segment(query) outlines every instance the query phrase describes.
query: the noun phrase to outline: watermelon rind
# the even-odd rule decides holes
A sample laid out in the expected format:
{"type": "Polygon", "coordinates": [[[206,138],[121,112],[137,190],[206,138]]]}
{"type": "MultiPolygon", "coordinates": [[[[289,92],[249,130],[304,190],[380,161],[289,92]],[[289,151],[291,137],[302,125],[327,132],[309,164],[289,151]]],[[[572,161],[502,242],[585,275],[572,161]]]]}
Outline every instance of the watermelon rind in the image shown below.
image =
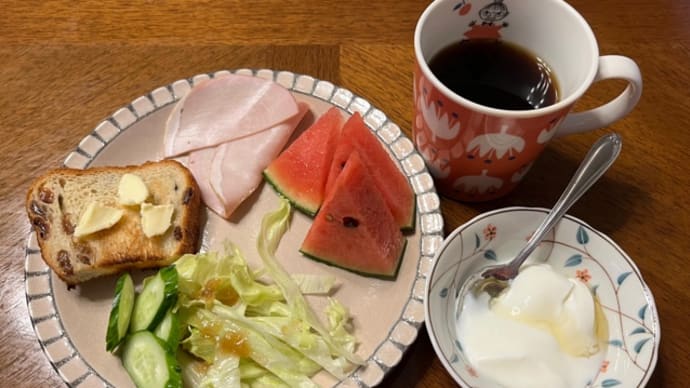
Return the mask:
{"type": "Polygon", "coordinates": [[[389,281],[396,281],[400,268],[402,264],[404,255],[407,247],[407,239],[404,239],[400,255],[397,260],[397,265],[392,273],[388,274],[384,273],[380,273],[368,272],[359,270],[334,263],[316,255],[312,254],[305,250],[301,249],[298,251],[305,256],[315,261],[337,268],[343,269],[361,276],[389,281]]]}
{"type": "MultiPolygon", "coordinates": [[[[416,197],[413,203],[413,204],[410,216],[407,223],[400,228],[403,233],[407,234],[414,233],[415,229],[416,219],[417,210],[416,197]]],[[[414,191],[413,194],[414,196],[414,191]]]]}
{"type": "Polygon", "coordinates": [[[287,191],[277,183],[277,179],[274,179],[272,175],[266,169],[263,173],[265,179],[269,184],[276,192],[279,195],[289,201],[294,208],[312,218],[315,216],[319,209],[321,204],[319,203],[310,203],[307,201],[300,201],[291,196],[287,195],[287,191]]]}
{"type": "Polygon", "coordinates": [[[333,107],[317,118],[315,122],[303,132],[274,160],[267,167],[263,173],[264,177],[278,193],[289,201],[295,208],[311,217],[317,213],[325,196],[325,187],[334,151],[339,139],[341,129],[344,119],[339,108],[333,107]]]}

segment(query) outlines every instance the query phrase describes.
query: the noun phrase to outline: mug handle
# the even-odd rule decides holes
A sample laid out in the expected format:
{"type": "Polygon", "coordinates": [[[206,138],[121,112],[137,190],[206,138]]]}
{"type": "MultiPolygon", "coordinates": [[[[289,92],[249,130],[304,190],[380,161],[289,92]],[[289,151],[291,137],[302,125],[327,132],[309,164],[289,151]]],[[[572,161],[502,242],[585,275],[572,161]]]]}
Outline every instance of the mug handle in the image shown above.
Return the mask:
{"type": "Polygon", "coordinates": [[[627,115],[639,101],[642,90],[642,78],[638,65],[628,57],[616,55],[608,55],[599,57],[598,70],[593,82],[597,82],[606,79],[622,79],[628,81],[628,85],[622,93],[604,105],[583,112],[571,113],[567,115],[556,134],[557,137],[601,128],[609,125],[627,115]]]}

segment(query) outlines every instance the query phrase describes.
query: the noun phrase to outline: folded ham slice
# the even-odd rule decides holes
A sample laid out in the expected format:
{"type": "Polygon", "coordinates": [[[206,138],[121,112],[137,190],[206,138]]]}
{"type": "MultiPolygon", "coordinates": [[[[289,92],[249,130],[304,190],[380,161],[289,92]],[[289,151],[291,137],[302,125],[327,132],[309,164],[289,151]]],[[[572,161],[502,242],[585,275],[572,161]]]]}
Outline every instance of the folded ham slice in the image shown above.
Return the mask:
{"type": "Polygon", "coordinates": [[[210,186],[224,207],[218,211],[213,210],[222,217],[229,218],[239,205],[254,192],[261,182],[263,177],[263,172],[268,166],[279,154],[285,146],[299,123],[308,109],[308,105],[300,103],[299,113],[286,121],[260,132],[224,143],[216,147],[210,167],[209,178],[210,186]]]}
{"type": "Polygon", "coordinates": [[[164,143],[164,152],[166,157],[178,156],[195,150],[217,146],[222,143],[248,136],[275,126],[286,121],[299,113],[297,102],[289,91],[277,83],[257,77],[229,74],[210,79],[197,85],[176,104],[167,121],[164,143]]]}
{"type": "Polygon", "coordinates": [[[194,176],[201,191],[202,199],[206,206],[214,212],[226,218],[225,213],[225,207],[221,200],[214,191],[209,180],[210,174],[210,168],[215,152],[215,147],[211,147],[190,152],[188,156],[184,162],[194,176]]]}

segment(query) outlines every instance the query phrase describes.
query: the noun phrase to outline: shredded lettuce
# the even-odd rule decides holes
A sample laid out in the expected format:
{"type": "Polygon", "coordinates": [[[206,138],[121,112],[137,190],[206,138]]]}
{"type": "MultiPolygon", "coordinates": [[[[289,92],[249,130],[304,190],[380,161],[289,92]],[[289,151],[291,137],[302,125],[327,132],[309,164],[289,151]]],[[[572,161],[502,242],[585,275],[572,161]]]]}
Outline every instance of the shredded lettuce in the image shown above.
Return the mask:
{"type": "Polygon", "coordinates": [[[351,333],[352,330],[349,313],[346,307],[337,300],[333,298],[329,298],[329,304],[326,308],[326,315],[328,319],[329,327],[329,333],[336,343],[351,352],[355,352],[356,342],[356,338],[351,333]]]}
{"type": "Polygon", "coordinates": [[[191,327],[189,328],[190,334],[182,343],[183,348],[200,359],[209,364],[216,362],[217,339],[213,336],[203,334],[198,328],[191,327]]]}
{"type": "Polygon", "coordinates": [[[200,388],[230,387],[239,386],[240,384],[240,357],[229,356],[225,356],[210,365],[205,375],[200,384],[200,388]]]}
{"type": "Polygon", "coordinates": [[[208,364],[202,360],[196,358],[192,355],[185,351],[180,347],[177,352],[176,356],[181,369],[181,373],[184,387],[198,387],[200,384],[208,368],[208,364]]]}
{"type": "Polygon", "coordinates": [[[177,313],[185,333],[178,356],[186,385],[201,387],[316,387],[311,377],[323,368],[337,378],[343,378],[354,365],[363,363],[355,353],[356,341],[351,332],[350,317],[346,308],[331,296],[335,286],[335,278],[331,276],[309,275],[289,275],[280,265],[274,257],[279,241],[287,229],[291,212],[289,202],[281,199],[279,209],[264,216],[257,245],[264,267],[257,270],[252,270],[238,248],[228,242],[223,253],[213,252],[183,255],[175,264],[178,272],[179,288],[177,313]],[[329,297],[328,306],[324,312],[328,325],[323,325],[305,299],[305,294],[329,297]]]}
{"type": "MultiPolygon", "coordinates": [[[[291,209],[288,201],[281,198],[280,206],[276,211],[267,214],[263,219],[257,245],[259,254],[262,259],[267,271],[282,291],[289,306],[294,318],[305,322],[323,338],[331,352],[340,356],[355,364],[363,364],[363,360],[353,352],[338,344],[319,320],[305,299],[297,285],[286,271],[280,265],[274,256],[281,238],[287,230],[291,213],[291,209]]],[[[334,374],[337,378],[343,378],[344,374],[334,374]]]]}
{"type": "Polygon", "coordinates": [[[336,280],[335,276],[304,274],[291,274],[292,278],[298,286],[303,295],[329,295],[333,290],[335,286],[336,280]]]}

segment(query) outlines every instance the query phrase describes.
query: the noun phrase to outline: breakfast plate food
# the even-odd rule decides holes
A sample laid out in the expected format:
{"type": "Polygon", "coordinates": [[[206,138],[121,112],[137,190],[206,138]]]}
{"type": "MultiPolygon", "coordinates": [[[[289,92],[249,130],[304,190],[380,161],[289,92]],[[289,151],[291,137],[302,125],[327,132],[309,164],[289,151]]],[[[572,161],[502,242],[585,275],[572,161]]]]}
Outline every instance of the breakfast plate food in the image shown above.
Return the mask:
{"type": "MultiPolygon", "coordinates": [[[[293,210],[288,230],[281,239],[275,255],[287,272],[311,275],[328,275],[337,279],[333,296],[349,310],[357,343],[356,354],[364,361],[339,380],[323,370],[312,377],[319,386],[374,386],[380,383],[388,371],[398,363],[406,349],[412,344],[424,319],[424,289],[433,258],[443,239],[443,221],[433,181],[412,143],[387,116],[364,99],[332,83],[285,71],[240,69],[199,75],[174,82],[135,99],[99,124],[64,161],[64,167],[86,169],[107,166],[143,165],[147,162],[165,159],[164,139],[168,120],[176,106],[195,86],[208,80],[231,74],[244,75],[273,81],[285,88],[306,111],[295,133],[301,133],[332,107],[337,107],[346,118],[358,112],[366,124],[389,153],[413,190],[416,198],[416,221],[413,231],[405,232],[406,247],[395,279],[368,277],[308,258],[300,253],[300,247],[313,221],[309,216],[293,210]]],[[[30,316],[38,339],[50,362],[68,385],[83,387],[112,386],[125,387],[134,386],[119,357],[106,351],[105,337],[117,276],[109,275],[71,286],[62,281],[42,259],[38,236],[33,232],[28,236],[25,264],[25,287],[30,316]]],[[[271,185],[261,182],[257,189],[225,218],[205,208],[202,212],[201,252],[222,251],[229,241],[240,250],[250,266],[262,266],[256,247],[263,217],[278,208],[282,200],[271,185]]],[[[131,270],[135,285],[155,271],[150,270],[131,270]]],[[[315,311],[320,311],[327,302],[322,298],[306,298],[315,311]]],[[[242,166],[246,159],[229,155],[224,161],[242,166]]]]}

